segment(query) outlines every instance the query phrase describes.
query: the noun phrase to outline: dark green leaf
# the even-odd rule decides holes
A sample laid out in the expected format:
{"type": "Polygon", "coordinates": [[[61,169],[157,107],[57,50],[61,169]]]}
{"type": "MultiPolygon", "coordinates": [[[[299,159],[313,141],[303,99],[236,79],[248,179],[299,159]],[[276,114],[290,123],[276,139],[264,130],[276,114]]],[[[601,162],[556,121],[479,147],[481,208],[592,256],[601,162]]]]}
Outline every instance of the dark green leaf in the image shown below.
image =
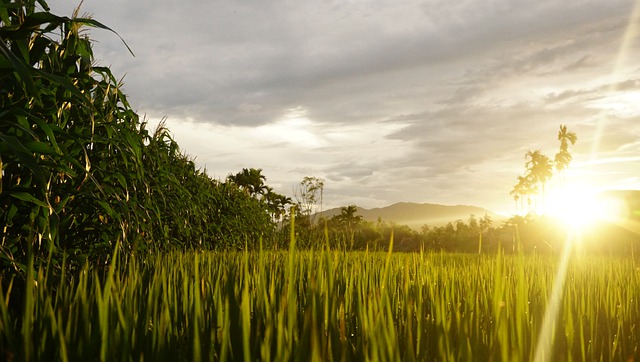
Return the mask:
{"type": "Polygon", "coordinates": [[[18,75],[20,79],[23,83],[26,90],[29,94],[39,100],[39,95],[33,79],[31,75],[31,70],[22,60],[18,59],[8,47],[4,41],[0,41],[0,53],[8,60],[11,65],[13,69],[18,75]]]}
{"type": "Polygon", "coordinates": [[[105,25],[93,19],[85,18],[75,18],[71,20],[74,22],[82,23],[82,24],[90,26],[107,30],[112,32],[118,36],[131,54],[131,55],[135,57],[135,55],[128,45],[124,40],[117,32],[105,25]]]}
{"type": "Polygon", "coordinates": [[[10,195],[11,196],[15,198],[26,202],[30,202],[42,207],[47,208],[48,208],[48,205],[44,202],[38,199],[31,194],[26,192],[11,192],[10,195]]]}
{"type": "Polygon", "coordinates": [[[24,145],[27,149],[34,153],[41,154],[51,155],[56,153],[54,149],[46,143],[38,141],[29,141],[24,144],[24,145]]]}
{"type": "Polygon", "coordinates": [[[0,150],[5,148],[15,154],[16,157],[31,170],[35,178],[39,181],[44,183],[45,180],[42,168],[38,165],[37,161],[29,149],[24,146],[19,140],[12,136],[8,136],[0,132],[0,140],[4,142],[0,145],[0,150]]]}

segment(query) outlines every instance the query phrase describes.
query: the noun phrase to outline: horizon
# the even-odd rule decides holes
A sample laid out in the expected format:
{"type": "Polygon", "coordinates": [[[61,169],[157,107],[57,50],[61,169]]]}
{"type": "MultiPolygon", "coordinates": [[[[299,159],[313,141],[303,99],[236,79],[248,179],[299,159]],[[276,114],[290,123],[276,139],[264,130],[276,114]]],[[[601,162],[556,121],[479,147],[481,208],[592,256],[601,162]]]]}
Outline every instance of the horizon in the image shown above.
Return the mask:
{"type": "MultiPolygon", "coordinates": [[[[85,0],[80,10],[117,31],[137,55],[133,58],[118,37],[104,30],[91,29],[97,63],[110,66],[117,78],[125,76],[123,88],[133,107],[153,125],[166,117],[167,125],[184,151],[214,178],[222,179],[245,168],[261,168],[269,184],[279,193],[290,195],[304,176],[325,178],[325,204],[328,208],[354,204],[370,209],[400,202],[476,205],[501,214],[515,211],[510,190],[524,170],[525,152],[538,149],[552,158],[558,148],[557,128],[564,123],[579,139],[570,150],[574,158],[565,176],[567,184],[582,183],[595,190],[618,189],[640,189],[640,126],[640,68],[632,61],[640,52],[637,31],[640,6],[626,1],[540,4],[497,0],[483,3],[412,2],[292,3],[197,3],[197,9],[164,1],[141,2],[85,0]],[[178,28],[167,27],[165,19],[172,19],[178,28]]],[[[76,3],[50,4],[53,13],[70,16],[76,3]]]]}

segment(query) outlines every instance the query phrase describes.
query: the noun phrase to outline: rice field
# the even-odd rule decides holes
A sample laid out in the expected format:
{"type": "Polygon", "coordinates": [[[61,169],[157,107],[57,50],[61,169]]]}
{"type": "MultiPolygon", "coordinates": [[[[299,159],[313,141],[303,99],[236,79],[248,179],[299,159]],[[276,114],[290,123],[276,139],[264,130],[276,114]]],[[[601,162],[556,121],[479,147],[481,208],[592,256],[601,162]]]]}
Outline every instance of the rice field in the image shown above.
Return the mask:
{"type": "Polygon", "coordinates": [[[207,360],[260,361],[401,361],[515,361],[538,360],[577,361],[622,361],[640,357],[640,270],[632,259],[570,255],[567,259],[566,278],[559,288],[557,315],[547,318],[550,328],[543,327],[562,256],[506,255],[471,255],[434,253],[347,252],[326,250],[298,251],[293,247],[288,251],[202,252],[169,252],[142,258],[118,257],[104,270],[88,266],[55,282],[45,271],[28,274],[26,288],[19,288],[10,280],[2,280],[0,298],[0,359],[19,361],[62,360],[147,361],[207,360]],[[8,307],[13,300],[23,304],[23,311],[16,313],[8,307]]]}

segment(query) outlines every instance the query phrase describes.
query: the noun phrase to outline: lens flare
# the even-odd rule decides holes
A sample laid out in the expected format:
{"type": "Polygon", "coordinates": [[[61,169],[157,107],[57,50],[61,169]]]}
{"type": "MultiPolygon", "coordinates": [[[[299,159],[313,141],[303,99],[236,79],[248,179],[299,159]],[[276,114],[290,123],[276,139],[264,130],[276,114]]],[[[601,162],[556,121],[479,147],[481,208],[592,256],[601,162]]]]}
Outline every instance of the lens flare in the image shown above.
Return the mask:
{"type": "MultiPolygon", "coordinates": [[[[542,327],[539,333],[535,353],[534,362],[551,361],[553,356],[554,332],[559,315],[567,268],[573,244],[577,240],[576,233],[582,227],[600,218],[607,220],[622,220],[619,208],[615,201],[600,200],[591,192],[565,188],[564,191],[570,190],[564,197],[564,201],[552,207],[557,214],[565,219],[568,225],[575,225],[573,230],[568,234],[561,260],[546,310],[542,327]]],[[[638,29],[637,23],[640,18],[640,0],[636,0],[633,11],[630,15],[627,24],[612,72],[612,78],[616,77],[621,71],[624,62],[629,58],[628,53],[637,37],[638,29]]],[[[591,159],[596,161],[598,153],[600,141],[604,127],[604,115],[601,114],[597,124],[597,128],[592,148],[591,159]]],[[[616,82],[612,82],[611,91],[615,91],[616,82]]]]}
{"type": "Polygon", "coordinates": [[[553,195],[550,201],[547,214],[559,220],[565,225],[576,231],[583,231],[596,225],[600,222],[616,222],[624,217],[624,206],[619,199],[606,196],[606,194],[589,187],[569,187],[563,192],[558,192],[553,195]]]}

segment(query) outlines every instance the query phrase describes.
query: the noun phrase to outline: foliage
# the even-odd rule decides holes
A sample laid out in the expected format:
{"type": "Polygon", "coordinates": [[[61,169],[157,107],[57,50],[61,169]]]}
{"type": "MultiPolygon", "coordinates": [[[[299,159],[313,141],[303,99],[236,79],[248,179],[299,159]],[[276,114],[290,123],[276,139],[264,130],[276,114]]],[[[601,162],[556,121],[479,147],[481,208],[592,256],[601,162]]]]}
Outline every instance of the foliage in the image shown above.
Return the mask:
{"type": "Polygon", "coordinates": [[[574,146],[577,141],[577,136],[574,132],[569,132],[566,125],[560,125],[560,130],[559,130],[557,138],[560,142],[560,147],[559,151],[555,156],[555,161],[556,167],[558,171],[563,172],[568,166],[572,159],[572,155],[568,150],[569,143],[574,146]]]}
{"type": "Polygon", "coordinates": [[[298,239],[299,246],[306,248],[315,246],[315,242],[322,239],[324,233],[320,226],[323,222],[316,223],[315,216],[318,211],[321,212],[322,208],[324,188],[324,180],[320,178],[311,176],[305,176],[295,190],[294,195],[296,202],[292,203],[290,199],[286,199],[287,203],[291,205],[288,215],[283,215],[282,222],[284,232],[280,232],[276,244],[285,246],[289,244],[288,232],[285,231],[294,228],[294,232],[298,239]],[[296,222],[291,224],[292,218],[295,218],[296,222]]]}
{"type": "Polygon", "coordinates": [[[556,138],[560,141],[560,149],[553,161],[539,150],[531,151],[530,149],[525,156],[525,163],[526,171],[524,176],[517,176],[518,182],[510,192],[516,204],[516,214],[520,215],[524,213],[523,200],[526,195],[528,205],[527,212],[529,213],[537,211],[538,205],[532,206],[532,197],[536,200],[535,195],[541,191],[543,204],[545,200],[545,186],[548,181],[553,175],[553,165],[560,172],[563,177],[566,169],[572,160],[572,156],[568,149],[569,142],[572,146],[577,142],[577,137],[575,133],[569,132],[566,125],[560,125],[560,129],[556,138]],[[518,203],[520,200],[520,208],[518,203]]]}
{"type": "Polygon", "coordinates": [[[326,235],[325,240],[330,247],[346,250],[366,250],[364,249],[375,250],[381,248],[383,237],[381,230],[375,227],[370,223],[363,220],[362,216],[357,215],[357,209],[356,205],[350,205],[345,207],[341,208],[341,213],[332,217],[329,220],[321,219],[318,225],[324,226],[326,235]]]}
{"type": "Polygon", "coordinates": [[[316,211],[322,211],[322,207],[324,186],[324,180],[316,177],[306,176],[300,183],[295,193],[295,197],[297,202],[299,212],[303,217],[308,218],[310,223],[315,222],[311,219],[311,215],[316,211]]]}
{"type": "MultiPolygon", "coordinates": [[[[286,252],[167,252],[129,259],[121,268],[119,257],[112,261],[105,279],[97,276],[101,273],[87,263],[69,283],[53,284],[46,272],[29,272],[23,313],[11,314],[6,305],[18,296],[10,283],[0,289],[0,357],[9,360],[144,360],[163,361],[188,360],[260,360],[265,361],[320,360],[390,361],[395,360],[441,360],[516,361],[533,360],[556,276],[557,257],[497,254],[493,256],[463,255],[439,253],[379,253],[331,251],[297,251],[293,248],[286,252]]],[[[639,357],[640,337],[636,322],[640,319],[640,278],[628,278],[637,272],[637,265],[629,258],[584,257],[572,255],[561,295],[560,315],[555,319],[553,360],[624,361],[639,357]]]]}
{"type": "Polygon", "coordinates": [[[244,168],[236,174],[227,176],[227,182],[237,186],[249,195],[263,203],[274,222],[281,222],[287,211],[287,206],[293,204],[290,198],[274,192],[272,188],[266,185],[266,176],[262,174],[262,169],[248,168],[244,168]]]}
{"type": "Polygon", "coordinates": [[[0,4],[0,110],[0,163],[2,171],[0,182],[0,270],[24,274],[28,259],[33,257],[36,266],[49,261],[53,268],[59,268],[65,251],[70,265],[81,265],[85,257],[105,263],[118,240],[127,254],[172,248],[241,246],[271,231],[274,226],[262,203],[246,194],[236,186],[215,181],[199,170],[188,156],[184,155],[163,125],[151,134],[130,106],[119,82],[108,68],[95,66],[90,39],[82,33],[82,25],[110,29],[93,19],[59,17],[49,13],[45,0],[37,3],[46,10],[39,11],[35,1],[20,2],[4,1],[0,4]]]}
{"type": "MultiPolygon", "coordinates": [[[[501,240],[501,234],[506,232],[496,228],[488,214],[478,220],[471,214],[467,225],[462,219],[442,226],[434,226],[423,225],[421,231],[417,231],[406,225],[386,222],[380,219],[375,223],[363,220],[362,216],[357,214],[357,208],[355,204],[340,208],[342,212],[328,219],[322,218],[315,224],[310,224],[303,214],[295,209],[296,219],[295,227],[298,246],[306,249],[319,247],[325,244],[332,248],[349,251],[362,250],[388,250],[390,246],[389,241],[393,235],[395,240],[394,251],[413,252],[432,250],[444,250],[454,252],[479,252],[483,251],[495,253],[500,245],[504,248],[506,243],[501,240]]],[[[288,237],[285,232],[281,232],[279,245],[287,245],[282,239],[288,237]]],[[[289,228],[290,224],[285,224],[284,231],[289,228]]],[[[511,234],[508,228],[507,233],[511,234]]]]}

